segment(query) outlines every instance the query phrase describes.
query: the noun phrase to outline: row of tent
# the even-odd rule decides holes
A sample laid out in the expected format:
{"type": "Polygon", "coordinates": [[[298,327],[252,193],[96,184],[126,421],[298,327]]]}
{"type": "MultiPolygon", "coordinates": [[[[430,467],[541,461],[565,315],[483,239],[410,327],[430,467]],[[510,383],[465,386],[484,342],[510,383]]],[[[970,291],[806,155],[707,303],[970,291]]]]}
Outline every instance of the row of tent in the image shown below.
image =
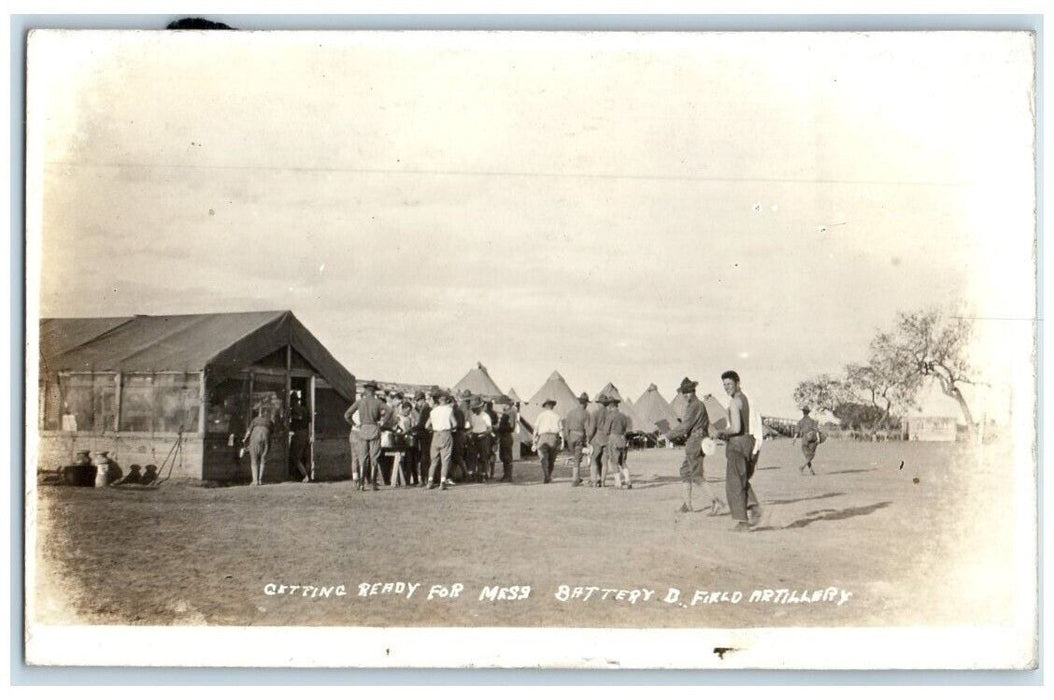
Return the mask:
{"type": "MultiPolygon", "coordinates": [[[[530,429],[542,409],[542,403],[549,399],[556,400],[555,411],[562,417],[579,404],[579,399],[559,372],[554,371],[543,385],[526,401],[522,401],[513,388],[504,393],[481,364],[477,363],[453,388],[455,392],[466,390],[475,395],[487,398],[495,398],[504,395],[521,404],[520,415],[522,429],[520,433],[522,442],[530,442],[530,429]]],[[[645,433],[666,432],[684,417],[685,398],[678,393],[673,402],[667,402],[654,383],[634,402],[628,397],[624,397],[610,381],[593,399],[586,408],[593,413],[601,408],[596,400],[602,394],[616,398],[620,401],[619,410],[631,420],[632,430],[645,433]]]]}

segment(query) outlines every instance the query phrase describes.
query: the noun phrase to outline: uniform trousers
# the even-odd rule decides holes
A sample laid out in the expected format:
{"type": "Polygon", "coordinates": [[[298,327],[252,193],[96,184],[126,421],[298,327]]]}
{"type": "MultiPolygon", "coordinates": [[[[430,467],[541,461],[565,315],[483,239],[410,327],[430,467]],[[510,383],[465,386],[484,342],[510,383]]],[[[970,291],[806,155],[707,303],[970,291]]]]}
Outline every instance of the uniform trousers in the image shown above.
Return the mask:
{"type": "Polygon", "coordinates": [[[445,482],[448,477],[453,455],[454,440],[450,430],[436,431],[432,435],[430,448],[431,462],[428,478],[428,483],[436,483],[436,470],[441,467],[439,484],[445,482]]]}
{"type": "Polygon", "coordinates": [[[583,458],[583,449],[585,446],[585,434],[579,431],[568,431],[568,437],[567,446],[571,456],[572,462],[572,482],[577,484],[581,480],[580,476],[581,462],[583,458]]]}
{"type": "Polygon", "coordinates": [[[727,467],[726,474],[726,493],[732,518],[737,521],[748,522],[748,506],[758,502],[749,481],[754,473],[756,461],[753,457],[754,438],[750,435],[740,435],[732,437],[727,440],[726,451],[727,467]]]}

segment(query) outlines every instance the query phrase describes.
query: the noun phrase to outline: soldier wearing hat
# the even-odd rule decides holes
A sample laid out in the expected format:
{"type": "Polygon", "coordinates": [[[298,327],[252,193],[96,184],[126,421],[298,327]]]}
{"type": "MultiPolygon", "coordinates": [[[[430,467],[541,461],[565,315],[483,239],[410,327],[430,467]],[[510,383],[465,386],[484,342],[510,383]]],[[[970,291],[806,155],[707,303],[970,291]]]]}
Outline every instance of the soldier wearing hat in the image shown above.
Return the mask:
{"type": "Polygon", "coordinates": [[[354,425],[353,416],[358,415],[360,423],[357,446],[360,473],[358,486],[359,490],[365,490],[365,481],[367,477],[367,465],[370,470],[369,475],[373,490],[379,490],[378,481],[380,477],[380,468],[379,461],[381,453],[380,439],[381,429],[389,418],[390,410],[386,403],[375,397],[375,393],[378,387],[373,381],[363,384],[363,396],[351,405],[344,415],[345,419],[349,424],[354,425]]]}
{"type": "Polygon", "coordinates": [[[571,454],[572,464],[572,488],[581,485],[581,476],[580,472],[583,450],[587,443],[587,437],[593,429],[594,418],[587,409],[589,398],[587,394],[583,392],[578,398],[579,405],[570,411],[563,420],[564,434],[564,444],[571,454]]]}
{"type": "Polygon", "coordinates": [[[632,420],[618,409],[620,400],[612,395],[610,399],[611,405],[611,419],[609,424],[608,459],[608,465],[612,472],[615,488],[633,489],[627,464],[628,450],[628,441],[627,434],[632,427],[632,420]]]}
{"type": "Polygon", "coordinates": [[[504,395],[496,401],[501,409],[496,428],[496,432],[498,440],[498,453],[503,467],[502,482],[512,482],[514,436],[518,420],[518,416],[510,398],[504,395]]]}
{"type": "Polygon", "coordinates": [[[684,501],[680,507],[681,512],[693,512],[692,495],[694,483],[701,483],[710,499],[711,515],[717,515],[725,505],[716,492],[712,490],[705,480],[703,468],[702,440],[708,436],[710,424],[707,412],[703,404],[696,395],[697,382],[685,377],[677,390],[686,400],[684,416],[680,424],[665,434],[668,440],[674,440],[682,437],[686,438],[685,449],[685,459],[682,464],[680,472],[684,487],[684,501]]]}
{"type": "Polygon", "coordinates": [[[471,477],[476,481],[482,481],[489,477],[490,458],[493,450],[493,424],[489,415],[485,410],[485,405],[480,397],[475,397],[471,403],[470,427],[468,449],[471,468],[471,477]]]}
{"type": "Polygon", "coordinates": [[[798,422],[795,438],[802,439],[801,448],[806,461],[799,468],[800,475],[804,475],[806,469],[815,476],[812,462],[815,457],[816,450],[821,440],[821,435],[818,422],[810,416],[810,407],[802,407],[803,418],[798,422]]]}
{"type": "Polygon", "coordinates": [[[471,392],[465,388],[458,396],[458,401],[452,405],[457,424],[453,437],[454,441],[453,445],[452,468],[454,479],[463,480],[470,469],[469,461],[470,457],[468,448],[471,413],[471,392]]]}
{"type": "Polygon", "coordinates": [[[433,393],[438,405],[433,407],[426,423],[426,428],[430,430],[432,434],[430,449],[431,460],[428,474],[427,485],[429,489],[435,488],[437,484],[437,468],[442,468],[438,478],[438,485],[441,490],[445,490],[450,483],[448,477],[452,461],[453,441],[453,435],[456,424],[456,419],[454,413],[453,398],[444,392],[433,393]]]}
{"type": "Polygon", "coordinates": [[[536,419],[533,440],[540,457],[543,474],[543,482],[547,484],[552,482],[552,475],[555,465],[556,454],[559,450],[559,444],[563,430],[562,419],[553,409],[558,403],[552,398],[543,401],[543,410],[536,419]]]}
{"type": "Polygon", "coordinates": [[[410,483],[424,486],[430,464],[430,452],[431,434],[426,425],[431,410],[424,391],[417,391],[414,396],[414,423],[411,433],[411,441],[407,459],[410,476],[410,483]]]}
{"type": "Polygon", "coordinates": [[[590,466],[590,485],[594,487],[602,487],[606,478],[607,464],[609,457],[608,447],[611,421],[613,416],[609,407],[611,400],[606,394],[600,393],[596,399],[597,403],[601,404],[601,408],[594,418],[591,431],[588,437],[592,452],[590,466]]]}

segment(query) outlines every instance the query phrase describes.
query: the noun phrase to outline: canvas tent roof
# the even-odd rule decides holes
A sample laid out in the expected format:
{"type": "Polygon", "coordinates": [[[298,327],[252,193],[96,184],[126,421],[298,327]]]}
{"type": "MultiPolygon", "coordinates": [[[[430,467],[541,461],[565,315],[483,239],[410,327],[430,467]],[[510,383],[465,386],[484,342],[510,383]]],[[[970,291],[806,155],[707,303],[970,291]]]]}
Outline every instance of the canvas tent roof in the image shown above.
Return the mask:
{"type": "Polygon", "coordinates": [[[578,399],[558,371],[554,371],[546,382],[526,403],[532,406],[537,406],[540,411],[543,402],[547,399],[552,399],[557,402],[555,410],[561,417],[565,416],[571,409],[579,405],[578,399]]]}
{"type": "Polygon", "coordinates": [[[630,399],[626,398],[619,404],[619,410],[631,419],[631,430],[641,432],[650,432],[652,428],[642,419],[636,410],[636,407],[630,399]]]}
{"type": "Polygon", "coordinates": [[[651,384],[638,400],[634,407],[645,426],[637,429],[648,431],[652,430],[652,425],[664,432],[677,424],[677,416],[660,392],[655,384],[651,384]],[[667,427],[662,427],[664,421],[667,427]]]}
{"type": "Polygon", "coordinates": [[[290,344],[344,399],[354,400],[355,379],[297,319],[290,311],[154,316],[140,315],[124,319],[41,319],[41,343],[42,367],[52,373],[62,371],[155,372],[169,371],[198,372],[208,368],[217,372],[236,371],[290,344]]]}
{"type": "Polygon", "coordinates": [[[687,401],[682,394],[678,393],[673,400],[670,401],[670,408],[678,421],[683,420],[687,401]]]}
{"type": "Polygon", "coordinates": [[[517,393],[514,388],[510,388],[506,395],[515,403],[522,403],[522,401],[517,393]]]}
{"type": "Polygon", "coordinates": [[[500,397],[504,394],[490,376],[487,370],[481,363],[477,362],[477,366],[469,371],[453,388],[456,393],[466,389],[474,395],[492,398],[500,397]]]}
{"type": "Polygon", "coordinates": [[[599,393],[598,391],[597,398],[601,395],[606,395],[610,397],[616,398],[620,401],[624,400],[618,390],[613,384],[614,383],[609,382],[599,393]]]}

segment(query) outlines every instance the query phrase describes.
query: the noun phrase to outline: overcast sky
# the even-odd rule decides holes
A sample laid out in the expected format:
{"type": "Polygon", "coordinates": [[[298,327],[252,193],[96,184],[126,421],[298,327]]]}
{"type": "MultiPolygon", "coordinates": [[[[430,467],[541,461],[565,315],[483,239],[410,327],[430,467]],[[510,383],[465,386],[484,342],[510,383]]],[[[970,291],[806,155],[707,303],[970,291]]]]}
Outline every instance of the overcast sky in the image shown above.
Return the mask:
{"type": "MultiPolygon", "coordinates": [[[[594,393],[610,380],[634,400],[653,381],[669,400],[683,375],[699,379],[702,391],[720,391],[720,371],[735,367],[767,414],[796,415],[791,395],[798,380],[866,358],[868,340],[900,310],[959,304],[979,319],[976,355],[989,380],[1002,385],[1032,375],[1026,366],[1034,311],[1031,44],[1024,34],[496,34],[128,33],[34,34],[29,55],[30,254],[40,239],[43,256],[39,313],[44,316],[97,316],[291,309],[356,377],[452,385],[479,359],[500,385],[527,398],[558,368],[574,390],[594,393]]],[[[955,403],[944,399],[929,410],[957,416],[955,403]]]]}

